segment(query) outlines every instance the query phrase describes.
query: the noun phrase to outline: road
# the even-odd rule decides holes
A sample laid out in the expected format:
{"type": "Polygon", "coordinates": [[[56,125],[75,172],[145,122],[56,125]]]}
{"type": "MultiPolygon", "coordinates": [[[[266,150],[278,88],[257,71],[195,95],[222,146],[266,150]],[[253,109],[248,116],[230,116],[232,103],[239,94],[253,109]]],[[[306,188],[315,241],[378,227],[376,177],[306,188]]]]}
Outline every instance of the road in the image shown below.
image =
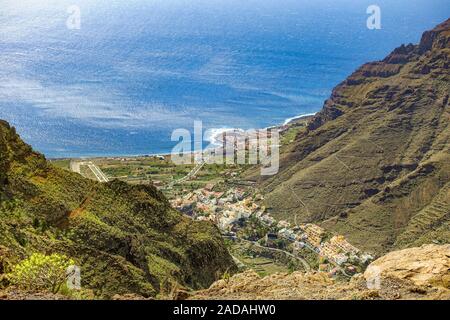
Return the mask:
{"type": "Polygon", "coordinates": [[[81,171],[80,166],[81,162],[77,161],[70,161],[70,170],[77,173],[81,174],[81,171]]]}
{"type": "MultiPolygon", "coordinates": [[[[301,262],[303,265],[306,271],[311,271],[311,268],[307,261],[302,258],[295,255],[287,251],[280,249],[263,246],[262,246],[256,242],[236,237],[236,240],[244,242],[249,243],[259,248],[271,251],[284,253],[285,254],[301,262]]],[[[231,238],[231,237],[224,236],[224,237],[231,238]]]]}
{"type": "MultiPolygon", "coordinates": [[[[304,266],[306,271],[311,271],[311,268],[306,260],[291,253],[287,251],[275,248],[273,248],[262,246],[255,242],[243,239],[237,238],[236,237],[237,240],[245,242],[250,243],[257,247],[269,250],[281,252],[302,262],[303,266],[304,266]]],[[[345,269],[340,266],[336,263],[330,260],[328,261],[335,266],[343,275],[349,278],[353,277],[352,276],[346,273],[345,269]]],[[[307,248],[319,255],[321,255],[314,248],[305,243],[307,248]]]]}
{"type": "MultiPolygon", "coordinates": [[[[344,276],[351,278],[352,276],[347,274],[344,268],[343,268],[338,264],[330,259],[327,259],[330,263],[334,265],[344,276]]],[[[304,240],[305,248],[306,248],[310,250],[314,253],[325,258],[327,258],[327,257],[322,255],[319,250],[311,245],[305,241],[304,240]]],[[[266,226],[268,225],[263,222],[266,226]]],[[[297,223],[296,226],[298,227],[297,223]]],[[[296,220],[296,215],[295,218],[296,220]]]]}
{"type": "Polygon", "coordinates": [[[109,182],[109,178],[103,173],[99,167],[92,162],[90,161],[71,161],[70,166],[71,171],[81,174],[81,166],[88,166],[88,167],[92,172],[96,178],[99,182],[104,183],[109,182]]]}
{"type": "Polygon", "coordinates": [[[94,174],[100,183],[101,182],[109,182],[109,180],[106,176],[95,164],[91,163],[92,164],[88,164],[88,166],[94,174]]]}
{"type": "Polygon", "coordinates": [[[169,188],[173,187],[175,184],[183,182],[191,178],[196,176],[198,173],[208,161],[208,158],[203,158],[187,175],[181,178],[170,183],[169,188]]]}

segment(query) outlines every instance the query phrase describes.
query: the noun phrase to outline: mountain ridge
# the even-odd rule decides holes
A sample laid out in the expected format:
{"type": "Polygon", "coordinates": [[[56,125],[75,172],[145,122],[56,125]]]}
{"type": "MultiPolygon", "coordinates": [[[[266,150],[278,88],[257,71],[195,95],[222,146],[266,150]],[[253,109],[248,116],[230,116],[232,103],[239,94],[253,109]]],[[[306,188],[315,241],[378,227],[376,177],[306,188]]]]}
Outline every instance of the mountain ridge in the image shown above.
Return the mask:
{"type": "Polygon", "coordinates": [[[288,150],[282,153],[279,174],[268,178],[258,177],[255,171],[248,171],[248,177],[257,181],[266,194],[266,206],[275,217],[293,222],[311,222],[320,224],[330,230],[344,235],[357,246],[380,254],[396,248],[429,243],[433,241],[445,243],[450,239],[450,196],[446,192],[439,203],[443,211],[441,215],[432,216],[427,213],[427,222],[416,227],[410,224],[411,219],[421,213],[450,181],[449,123],[450,117],[449,108],[450,18],[434,29],[424,33],[418,45],[402,45],[380,61],[364,64],[333,90],[330,98],[325,101],[323,109],[310,121],[306,129],[300,132],[288,150]],[[441,232],[433,232],[434,228],[440,228],[441,232]]]}

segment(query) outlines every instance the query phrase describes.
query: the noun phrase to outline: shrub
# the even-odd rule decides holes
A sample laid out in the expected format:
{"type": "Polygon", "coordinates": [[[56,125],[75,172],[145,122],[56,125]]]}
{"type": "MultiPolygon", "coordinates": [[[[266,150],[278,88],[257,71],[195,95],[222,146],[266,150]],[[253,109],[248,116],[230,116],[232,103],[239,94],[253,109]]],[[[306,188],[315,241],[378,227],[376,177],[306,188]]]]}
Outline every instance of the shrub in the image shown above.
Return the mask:
{"type": "Polygon", "coordinates": [[[228,269],[227,269],[222,276],[222,279],[228,284],[231,278],[231,275],[228,269]]]}
{"type": "Polygon", "coordinates": [[[67,268],[72,265],[74,265],[74,261],[63,255],[55,254],[47,255],[36,253],[27,259],[14,266],[9,276],[10,283],[22,289],[33,291],[38,291],[45,290],[54,293],[58,292],[67,279],[67,268]]]}

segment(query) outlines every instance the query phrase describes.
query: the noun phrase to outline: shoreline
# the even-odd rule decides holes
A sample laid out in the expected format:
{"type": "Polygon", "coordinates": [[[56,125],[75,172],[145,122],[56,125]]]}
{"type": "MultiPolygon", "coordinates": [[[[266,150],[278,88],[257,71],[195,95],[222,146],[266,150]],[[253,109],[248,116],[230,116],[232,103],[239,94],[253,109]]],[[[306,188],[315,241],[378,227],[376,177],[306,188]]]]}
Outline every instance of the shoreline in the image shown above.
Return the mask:
{"type": "MultiPolygon", "coordinates": [[[[223,141],[220,137],[222,134],[230,132],[235,133],[239,133],[247,131],[245,129],[237,128],[232,128],[228,129],[225,128],[221,129],[213,129],[211,130],[216,130],[219,132],[207,139],[207,141],[211,142],[210,148],[215,146],[219,147],[221,146],[223,141]]],[[[265,130],[275,129],[277,128],[281,131],[283,128],[296,121],[299,120],[307,118],[312,117],[318,113],[317,111],[316,113],[312,113],[304,114],[288,118],[282,123],[284,124],[270,126],[265,128],[255,129],[256,131],[265,130]]]]}
{"type": "MultiPolygon", "coordinates": [[[[160,157],[166,157],[171,156],[172,153],[155,153],[153,154],[124,155],[115,155],[93,156],[67,157],[50,157],[46,158],[50,161],[65,160],[78,160],[80,161],[92,159],[109,159],[132,158],[137,158],[160,157]]],[[[206,131],[211,131],[211,135],[204,140],[211,143],[203,151],[208,148],[220,147],[220,143],[219,137],[227,132],[232,132],[247,131],[240,128],[213,128],[206,131]]],[[[319,111],[315,113],[311,113],[303,114],[288,118],[282,124],[256,129],[254,130],[265,130],[279,128],[280,130],[287,126],[293,122],[299,120],[307,118],[312,117],[318,113],[319,111]]],[[[200,151],[191,151],[190,154],[195,154],[200,151]]]]}

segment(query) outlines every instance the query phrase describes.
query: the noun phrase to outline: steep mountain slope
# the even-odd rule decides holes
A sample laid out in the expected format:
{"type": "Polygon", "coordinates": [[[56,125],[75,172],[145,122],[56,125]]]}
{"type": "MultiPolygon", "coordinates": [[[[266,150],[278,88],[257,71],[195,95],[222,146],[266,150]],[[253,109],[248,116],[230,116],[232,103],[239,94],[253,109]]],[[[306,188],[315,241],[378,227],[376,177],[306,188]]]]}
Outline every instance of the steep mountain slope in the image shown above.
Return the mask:
{"type": "MultiPolygon", "coordinates": [[[[109,297],[115,294],[134,293],[146,296],[155,296],[165,286],[171,286],[174,282],[193,288],[206,287],[227,270],[234,268],[234,264],[225,247],[217,228],[209,223],[194,222],[172,209],[163,195],[152,186],[132,186],[116,181],[105,184],[99,184],[72,173],[58,169],[48,164],[43,156],[33,151],[6,122],[0,121],[0,249],[0,253],[8,252],[8,262],[12,263],[34,252],[52,253],[59,252],[72,257],[81,266],[83,287],[92,288],[98,296],[109,297]]],[[[3,264],[0,268],[0,273],[5,269],[3,264]]],[[[0,258],[4,265],[6,260],[0,258]]]]}
{"type": "MultiPolygon", "coordinates": [[[[266,204],[275,216],[298,222],[317,222],[331,230],[344,234],[356,245],[377,253],[385,252],[391,249],[433,242],[450,243],[450,128],[449,94],[450,90],[450,19],[433,29],[424,33],[419,45],[400,46],[382,61],[365,64],[334,89],[331,97],[326,101],[322,111],[316,115],[305,130],[299,133],[288,152],[282,154],[280,174],[265,180],[260,180],[262,188],[266,191],[266,204]]],[[[254,179],[264,179],[255,175],[254,179]]]]}

